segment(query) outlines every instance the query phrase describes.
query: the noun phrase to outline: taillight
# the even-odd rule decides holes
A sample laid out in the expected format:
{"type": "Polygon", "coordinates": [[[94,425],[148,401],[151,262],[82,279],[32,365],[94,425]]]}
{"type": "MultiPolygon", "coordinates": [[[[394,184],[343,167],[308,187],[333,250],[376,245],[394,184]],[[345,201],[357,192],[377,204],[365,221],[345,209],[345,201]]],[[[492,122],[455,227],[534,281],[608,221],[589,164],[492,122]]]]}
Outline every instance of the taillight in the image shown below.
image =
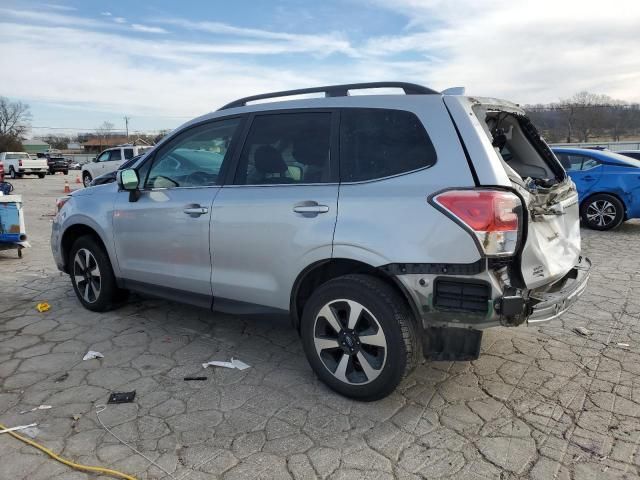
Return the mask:
{"type": "Polygon", "coordinates": [[[23,166],[23,161],[20,159],[19,158],[18,166],[21,167],[23,166]]]}
{"type": "Polygon", "coordinates": [[[502,256],[514,254],[517,247],[520,228],[522,206],[519,197],[510,192],[495,190],[450,190],[437,195],[432,199],[437,205],[455,217],[468,230],[474,234],[485,254],[489,256],[502,256]]]}
{"type": "Polygon", "coordinates": [[[56,211],[59,212],[67,201],[72,197],[68,196],[64,196],[66,197],[58,197],[56,200],[56,211]]]}

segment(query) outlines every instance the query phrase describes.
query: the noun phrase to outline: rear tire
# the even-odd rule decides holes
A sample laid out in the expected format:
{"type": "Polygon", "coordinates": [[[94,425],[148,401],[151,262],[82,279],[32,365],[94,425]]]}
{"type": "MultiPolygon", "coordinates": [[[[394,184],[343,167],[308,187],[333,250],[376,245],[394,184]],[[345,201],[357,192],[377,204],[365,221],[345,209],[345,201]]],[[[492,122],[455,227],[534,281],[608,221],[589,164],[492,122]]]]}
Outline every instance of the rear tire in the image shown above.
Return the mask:
{"type": "Polygon", "coordinates": [[[71,249],[68,260],[68,268],[75,293],[81,303],[86,309],[97,312],[102,312],[110,310],[118,300],[119,291],[108,256],[105,250],[93,236],[87,235],[79,238],[75,241],[71,249]]]}
{"type": "Polygon", "coordinates": [[[85,172],[83,175],[83,183],[84,187],[89,187],[91,183],[92,179],[91,175],[89,173],[85,172]]]}
{"type": "Polygon", "coordinates": [[[301,333],[304,350],[308,360],[318,377],[332,389],[341,394],[362,401],[372,401],[388,396],[417,363],[419,349],[410,310],[405,300],[392,287],[382,280],[373,276],[354,274],[336,278],[320,286],[312,295],[304,307],[301,324],[301,333]]]}
{"type": "Polygon", "coordinates": [[[41,179],[45,178],[46,173],[45,175],[45,173],[42,173],[38,174],[38,177],[41,179]]]}
{"type": "Polygon", "coordinates": [[[595,194],[585,200],[581,206],[581,216],[584,223],[588,228],[601,231],[609,230],[617,227],[624,221],[624,206],[620,200],[614,196],[607,194],[595,194]]]}
{"type": "Polygon", "coordinates": [[[68,175],[69,171],[68,173],[68,170],[67,170],[63,171],[64,176],[65,175],[68,175]]]}

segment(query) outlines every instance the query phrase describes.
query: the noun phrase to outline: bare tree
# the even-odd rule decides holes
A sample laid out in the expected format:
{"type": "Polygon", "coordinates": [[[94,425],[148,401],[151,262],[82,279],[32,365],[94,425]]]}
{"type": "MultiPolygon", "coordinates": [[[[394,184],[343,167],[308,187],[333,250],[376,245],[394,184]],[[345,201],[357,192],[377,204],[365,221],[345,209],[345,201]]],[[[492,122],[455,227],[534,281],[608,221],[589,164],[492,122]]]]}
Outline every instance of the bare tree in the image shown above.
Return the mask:
{"type": "Polygon", "coordinates": [[[104,121],[100,126],[96,128],[96,133],[100,140],[100,151],[102,151],[103,144],[104,144],[106,139],[111,133],[114,127],[113,123],[106,121],[104,121]]]}
{"type": "Polygon", "coordinates": [[[29,123],[31,119],[31,115],[27,104],[20,102],[13,102],[4,97],[0,97],[0,151],[11,151],[16,150],[20,151],[22,147],[21,141],[30,128],[29,123]]]}
{"type": "Polygon", "coordinates": [[[31,119],[31,115],[29,109],[29,105],[22,102],[12,102],[4,97],[0,97],[0,135],[4,135],[13,136],[19,138],[23,136],[29,129],[29,123],[31,119]]]}

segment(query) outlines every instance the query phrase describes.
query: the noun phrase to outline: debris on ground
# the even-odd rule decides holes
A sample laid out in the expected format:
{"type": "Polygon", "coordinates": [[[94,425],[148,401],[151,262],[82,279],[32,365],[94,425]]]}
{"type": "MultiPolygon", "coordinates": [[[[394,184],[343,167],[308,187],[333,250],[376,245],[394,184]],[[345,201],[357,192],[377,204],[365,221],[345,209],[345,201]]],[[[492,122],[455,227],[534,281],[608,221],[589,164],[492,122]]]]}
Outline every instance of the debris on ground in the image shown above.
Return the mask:
{"type": "Polygon", "coordinates": [[[69,376],[69,373],[65,372],[65,373],[61,375],[54,379],[54,382],[57,383],[65,381],[69,376]]]}
{"type": "Polygon", "coordinates": [[[33,423],[31,424],[25,425],[8,428],[7,428],[0,430],[0,434],[13,431],[24,430],[33,427],[37,426],[37,423],[33,423]]]}
{"type": "Polygon", "coordinates": [[[231,358],[231,362],[219,361],[212,361],[202,364],[203,368],[207,368],[209,366],[215,366],[233,369],[244,370],[251,367],[249,365],[237,359],[231,358]]]}
{"type": "Polygon", "coordinates": [[[103,354],[99,353],[101,352],[92,351],[88,351],[83,358],[83,360],[86,360],[100,358],[104,358],[103,354]]]}
{"type": "Polygon", "coordinates": [[[27,410],[25,410],[18,413],[23,414],[39,410],[45,410],[50,409],[53,407],[50,405],[38,405],[40,406],[27,410]]]}
{"type": "Polygon", "coordinates": [[[46,302],[41,302],[36,305],[36,310],[41,313],[42,313],[46,312],[50,310],[50,305],[46,302]]]}
{"type": "Polygon", "coordinates": [[[617,347],[618,346],[626,348],[629,348],[630,346],[630,344],[626,343],[617,343],[617,347]]]}
{"type": "Polygon", "coordinates": [[[585,328],[586,327],[575,327],[574,326],[573,331],[583,336],[591,336],[593,332],[585,328]]]}
{"type": "Polygon", "coordinates": [[[136,391],[131,392],[124,392],[112,393],[109,398],[107,403],[109,404],[128,403],[132,403],[136,395],[136,391]]]}
{"type": "Polygon", "coordinates": [[[203,381],[207,380],[208,377],[204,376],[188,376],[183,378],[184,381],[203,381]]]}

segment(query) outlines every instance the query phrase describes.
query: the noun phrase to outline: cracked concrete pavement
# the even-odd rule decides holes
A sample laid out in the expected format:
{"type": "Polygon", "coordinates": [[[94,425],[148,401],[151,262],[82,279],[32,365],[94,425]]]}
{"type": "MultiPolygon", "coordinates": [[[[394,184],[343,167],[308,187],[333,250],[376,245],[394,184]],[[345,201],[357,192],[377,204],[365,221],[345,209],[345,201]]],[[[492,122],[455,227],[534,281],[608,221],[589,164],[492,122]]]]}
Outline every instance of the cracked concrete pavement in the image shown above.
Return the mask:
{"type": "MultiPolygon", "coordinates": [[[[32,246],[19,261],[14,250],[0,253],[0,423],[10,426],[38,422],[34,439],[73,461],[117,469],[144,479],[339,479],[386,478],[535,479],[632,479],[640,476],[640,278],[640,222],[629,222],[613,232],[583,231],[583,248],[595,265],[588,290],[575,307],[561,319],[537,327],[499,328],[485,332],[480,360],[472,362],[422,363],[389,398],[373,403],[357,403],[333,393],[316,379],[305,359],[296,333],[283,321],[223,315],[160,300],[133,296],[127,305],[103,315],[84,310],[76,300],[69,279],[56,270],[49,248],[50,221],[55,197],[61,195],[64,176],[15,180],[16,191],[24,196],[27,227],[32,246]],[[96,416],[96,405],[106,403],[109,391],[138,391],[134,404],[109,405],[99,417],[114,433],[171,473],[171,477],[120,443],[102,428],[96,416]],[[201,363],[214,359],[228,360],[232,355],[252,365],[249,370],[202,369],[201,363]],[[81,361],[88,349],[102,352],[105,358],[81,361]],[[39,314],[34,306],[42,300],[51,303],[51,311],[39,314]],[[185,375],[207,375],[207,381],[183,382],[185,375]],[[582,325],[594,333],[583,338],[571,330],[582,325]],[[19,414],[41,404],[52,405],[52,409],[19,414]]],[[[0,436],[0,478],[20,480],[104,478],[73,471],[5,434],[0,436]]]]}

